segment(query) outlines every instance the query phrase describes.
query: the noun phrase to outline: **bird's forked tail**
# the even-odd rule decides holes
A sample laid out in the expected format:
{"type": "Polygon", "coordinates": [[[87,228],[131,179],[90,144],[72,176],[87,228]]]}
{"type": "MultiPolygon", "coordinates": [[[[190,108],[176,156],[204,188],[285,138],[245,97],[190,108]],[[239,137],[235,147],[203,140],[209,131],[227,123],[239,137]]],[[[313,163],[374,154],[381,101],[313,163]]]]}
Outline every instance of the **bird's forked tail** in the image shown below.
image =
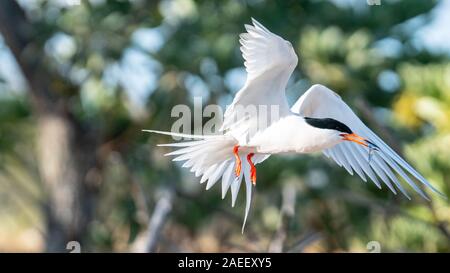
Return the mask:
{"type": "Polygon", "coordinates": [[[201,176],[200,183],[206,183],[206,191],[214,185],[220,180],[222,181],[222,199],[225,198],[227,191],[231,186],[232,206],[234,207],[243,177],[245,178],[246,194],[246,204],[244,220],[242,228],[243,232],[250,208],[252,193],[252,180],[255,181],[254,172],[254,167],[252,163],[256,164],[262,162],[267,156],[256,154],[250,160],[247,154],[238,152],[236,148],[238,143],[236,139],[229,135],[210,135],[204,136],[183,134],[152,130],[143,130],[143,131],[185,138],[195,139],[191,141],[183,141],[166,144],[159,144],[158,146],[174,147],[175,151],[165,154],[165,156],[175,156],[174,161],[184,162],[182,167],[189,168],[197,177],[201,176]],[[241,171],[236,173],[237,166],[241,166],[241,171]]]}

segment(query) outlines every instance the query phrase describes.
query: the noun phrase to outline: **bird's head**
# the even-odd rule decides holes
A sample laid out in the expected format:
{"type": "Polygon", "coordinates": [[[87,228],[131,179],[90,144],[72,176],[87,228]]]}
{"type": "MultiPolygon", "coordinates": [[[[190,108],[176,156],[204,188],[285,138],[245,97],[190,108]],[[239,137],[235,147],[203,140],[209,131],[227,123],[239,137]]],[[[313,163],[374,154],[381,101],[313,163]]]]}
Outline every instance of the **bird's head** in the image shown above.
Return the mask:
{"type": "Polygon", "coordinates": [[[366,147],[377,150],[379,148],[375,144],[368,139],[360,136],[351,130],[348,126],[341,122],[331,118],[313,118],[305,117],[305,121],[310,125],[317,128],[331,130],[333,138],[335,138],[336,142],[349,141],[353,142],[366,147]]]}

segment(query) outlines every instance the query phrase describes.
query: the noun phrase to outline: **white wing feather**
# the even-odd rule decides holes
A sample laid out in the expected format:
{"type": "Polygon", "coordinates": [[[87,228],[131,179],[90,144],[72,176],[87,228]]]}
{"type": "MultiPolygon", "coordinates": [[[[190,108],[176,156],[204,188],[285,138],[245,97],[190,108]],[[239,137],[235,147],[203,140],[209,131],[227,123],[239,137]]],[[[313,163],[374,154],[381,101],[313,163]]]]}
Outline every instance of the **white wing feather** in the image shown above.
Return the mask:
{"type": "Polygon", "coordinates": [[[323,118],[333,118],[349,126],[352,131],[361,136],[367,138],[379,147],[380,151],[374,153],[370,162],[368,159],[368,149],[358,144],[345,142],[323,151],[326,156],[331,158],[340,166],[345,168],[349,173],[353,175],[353,169],[365,182],[367,175],[380,189],[381,187],[378,177],[392,192],[397,193],[392,183],[410,200],[410,197],[399,181],[398,176],[400,177],[425,199],[429,200],[428,196],[421,190],[411,178],[414,178],[433,191],[442,195],[439,191],[435,188],[421,175],[396,153],[372,131],[363,123],[343,100],[336,93],[324,86],[315,84],[301,96],[291,109],[294,112],[306,117],[323,118]]]}
{"type": "Polygon", "coordinates": [[[247,72],[247,79],[245,85],[236,95],[232,103],[226,110],[224,117],[224,122],[221,130],[227,131],[242,143],[256,133],[258,129],[264,129],[278,119],[275,117],[270,117],[270,111],[271,107],[276,106],[279,110],[279,116],[289,115],[290,111],[285,94],[285,88],[288,80],[298,61],[297,57],[290,43],[279,36],[270,32],[269,30],[252,18],[253,25],[245,25],[247,32],[240,35],[241,50],[244,59],[247,72]],[[255,109],[259,110],[264,108],[268,110],[267,116],[257,117],[262,113],[249,111],[248,107],[257,107],[255,109]],[[259,128],[258,118],[264,118],[266,122],[264,128],[259,128]]]}
{"type": "MultiPolygon", "coordinates": [[[[285,90],[287,82],[298,61],[297,57],[290,43],[279,36],[274,34],[257,21],[252,18],[253,25],[245,25],[247,32],[240,35],[241,50],[247,73],[247,79],[245,85],[236,95],[232,103],[226,110],[221,130],[234,137],[240,143],[244,143],[256,133],[258,129],[263,129],[279,118],[290,113],[290,109],[285,96],[285,90]],[[271,106],[276,106],[279,114],[276,118],[270,115],[271,106]],[[265,116],[259,117],[259,109],[267,109],[265,116]],[[264,127],[260,127],[262,123],[258,122],[259,118],[265,119],[264,127]],[[256,107],[256,112],[248,111],[250,107],[256,107]]],[[[243,166],[241,176],[237,178],[234,177],[234,163],[222,167],[222,198],[224,198],[227,191],[231,187],[232,205],[234,207],[241,184],[242,179],[244,179],[246,188],[246,203],[243,227],[244,228],[250,208],[252,194],[251,190],[253,186],[249,176],[250,169],[244,155],[241,159],[243,166]]],[[[252,160],[256,164],[260,163],[269,157],[269,155],[255,155],[252,160]]],[[[215,183],[216,176],[210,184],[215,183]]]]}

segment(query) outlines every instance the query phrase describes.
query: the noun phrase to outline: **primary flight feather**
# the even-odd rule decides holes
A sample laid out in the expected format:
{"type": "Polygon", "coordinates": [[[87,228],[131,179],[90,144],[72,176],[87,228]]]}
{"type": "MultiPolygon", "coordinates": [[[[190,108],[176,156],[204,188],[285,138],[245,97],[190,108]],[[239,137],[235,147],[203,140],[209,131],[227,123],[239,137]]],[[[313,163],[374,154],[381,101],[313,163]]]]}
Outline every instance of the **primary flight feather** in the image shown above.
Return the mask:
{"type": "Polygon", "coordinates": [[[333,91],[323,85],[315,84],[301,96],[293,106],[289,107],[285,94],[285,89],[290,76],[297,64],[298,59],[290,42],[271,32],[261,24],[252,18],[253,25],[244,25],[247,32],[240,35],[241,49],[247,74],[246,84],[237,92],[231,105],[227,107],[221,129],[222,135],[214,136],[189,135],[151,130],[144,131],[182,137],[186,137],[197,140],[160,145],[177,149],[165,155],[175,156],[174,161],[184,161],[183,167],[189,168],[197,177],[201,176],[200,183],[206,183],[207,190],[220,180],[222,184],[222,199],[231,188],[232,206],[234,206],[241,184],[241,180],[245,180],[246,194],[246,203],[243,230],[249,213],[253,187],[256,183],[256,165],[267,159],[271,154],[290,153],[305,153],[322,152],[351,174],[355,172],[365,181],[369,178],[380,188],[383,183],[395,194],[399,191],[409,199],[409,195],[400,182],[399,177],[403,180],[425,199],[430,199],[416,183],[418,181],[436,193],[441,193],[385,143],[359,119],[346,103],[333,91]]]}

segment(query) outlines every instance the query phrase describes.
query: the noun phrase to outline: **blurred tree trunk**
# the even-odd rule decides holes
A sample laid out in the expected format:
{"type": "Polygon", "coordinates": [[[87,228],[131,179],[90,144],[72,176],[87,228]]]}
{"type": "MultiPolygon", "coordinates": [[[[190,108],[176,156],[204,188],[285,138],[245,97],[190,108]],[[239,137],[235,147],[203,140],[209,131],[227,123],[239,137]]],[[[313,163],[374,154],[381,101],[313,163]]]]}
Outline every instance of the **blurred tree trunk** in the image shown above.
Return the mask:
{"type": "Polygon", "coordinates": [[[38,163],[41,179],[45,183],[48,200],[44,209],[47,220],[47,227],[46,250],[50,252],[59,252],[66,251],[66,243],[73,240],[80,241],[85,233],[88,224],[92,218],[93,206],[96,194],[96,189],[98,184],[95,153],[96,141],[88,136],[77,122],[71,116],[67,93],[53,87],[55,82],[61,82],[68,89],[75,89],[60,79],[56,74],[49,71],[44,64],[43,45],[39,43],[33,25],[28,21],[22,8],[14,0],[2,0],[0,4],[0,31],[21,69],[29,85],[33,111],[37,121],[37,142],[38,163]]]}

